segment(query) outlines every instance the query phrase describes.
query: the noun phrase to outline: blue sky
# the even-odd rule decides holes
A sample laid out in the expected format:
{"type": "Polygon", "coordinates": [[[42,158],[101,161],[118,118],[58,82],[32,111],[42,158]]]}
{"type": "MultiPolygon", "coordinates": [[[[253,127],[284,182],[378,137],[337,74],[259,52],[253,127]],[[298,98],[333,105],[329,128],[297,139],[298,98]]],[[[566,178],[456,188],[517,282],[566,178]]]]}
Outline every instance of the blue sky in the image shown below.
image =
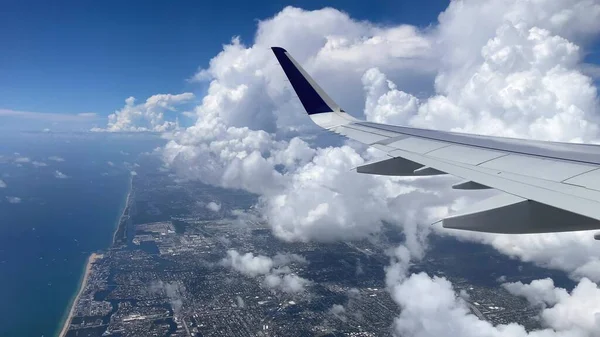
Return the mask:
{"type": "MultiPolygon", "coordinates": [[[[4,2],[0,17],[0,79],[0,109],[49,113],[73,114],[91,112],[104,116],[123,106],[125,98],[132,96],[140,100],[157,93],[198,92],[200,85],[186,82],[199,67],[205,67],[208,63],[234,35],[239,35],[246,43],[252,40],[258,19],[271,17],[287,5],[311,9],[323,8],[323,2],[311,0],[282,2],[272,1],[262,3],[243,1],[171,1],[167,2],[147,1],[63,1],[58,4],[48,1],[13,1],[4,2]]],[[[327,2],[327,5],[346,11],[354,18],[392,24],[402,22],[425,27],[436,21],[438,15],[449,3],[445,0],[423,2],[386,0],[374,2],[339,0],[327,2]]]]}

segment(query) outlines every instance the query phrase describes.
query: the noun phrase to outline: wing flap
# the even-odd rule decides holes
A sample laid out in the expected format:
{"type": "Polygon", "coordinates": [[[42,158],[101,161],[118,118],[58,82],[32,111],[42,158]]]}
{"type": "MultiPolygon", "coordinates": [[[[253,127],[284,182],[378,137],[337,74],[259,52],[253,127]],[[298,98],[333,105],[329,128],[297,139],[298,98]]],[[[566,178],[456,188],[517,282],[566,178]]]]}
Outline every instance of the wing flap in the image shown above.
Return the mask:
{"type": "Polygon", "coordinates": [[[553,232],[591,229],[600,227],[600,221],[583,216],[554,207],[513,195],[503,193],[470,206],[459,213],[450,216],[441,221],[444,228],[507,234],[519,234],[553,232]]]}
{"type": "Polygon", "coordinates": [[[365,164],[356,168],[356,171],[359,173],[380,175],[401,176],[415,176],[415,170],[423,167],[423,165],[414,162],[400,157],[395,157],[388,159],[379,161],[371,163],[365,164]]]}

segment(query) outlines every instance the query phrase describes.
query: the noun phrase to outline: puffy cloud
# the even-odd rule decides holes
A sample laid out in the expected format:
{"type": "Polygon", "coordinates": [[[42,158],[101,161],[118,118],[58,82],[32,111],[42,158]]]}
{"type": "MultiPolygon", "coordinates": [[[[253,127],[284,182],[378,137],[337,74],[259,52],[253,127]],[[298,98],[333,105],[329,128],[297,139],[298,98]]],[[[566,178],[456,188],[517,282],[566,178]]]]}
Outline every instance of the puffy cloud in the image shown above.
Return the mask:
{"type": "Polygon", "coordinates": [[[8,202],[14,204],[21,203],[22,199],[18,197],[12,196],[7,196],[6,199],[8,202]]]}
{"type": "Polygon", "coordinates": [[[563,288],[555,288],[553,280],[549,278],[545,279],[535,280],[528,284],[524,284],[520,282],[510,283],[503,284],[503,287],[513,294],[524,297],[533,305],[538,305],[542,304],[555,305],[560,299],[569,295],[563,288]]]}
{"type": "Polygon", "coordinates": [[[0,180],[0,188],[6,188],[7,186],[6,182],[1,179],[0,180]]]}
{"type": "Polygon", "coordinates": [[[209,202],[206,206],[207,209],[212,211],[215,212],[219,212],[221,208],[221,204],[219,204],[215,202],[209,202]]]}
{"type": "Polygon", "coordinates": [[[527,285],[520,282],[505,284],[504,287],[513,294],[525,297],[531,304],[549,306],[549,308],[544,308],[540,314],[540,316],[545,324],[550,327],[557,330],[571,330],[591,332],[597,334],[600,330],[600,290],[597,285],[586,278],[583,278],[570,294],[563,288],[555,287],[551,279],[536,280],[527,285]]]}
{"type": "Polygon", "coordinates": [[[277,289],[287,293],[296,293],[304,291],[306,286],[310,284],[309,281],[291,272],[287,265],[291,263],[307,263],[304,258],[295,254],[278,254],[272,259],[266,256],[251,254],[253,253],[240,254],[235,250],[229,250],[226,257],[221,262],[222,265],[229,267],[249,277],[254,277],[264,275],[263,284],[267,287],[273,289],[277,289]]]}
{"type": "Polygon", "coordinates": [[[30,163],[31,161],[31,159],[27,157],[18,157],[13,161],[16,163],[30,163]]]}
{"type": "Polygon", "coordinates": [[[554,336],[597,336],[600,320],[598,319],[600,290],[596,285],[587,279],[582,279],[578,286],[569,294],[565,289],[555,288],[551,279],[535,280],[530,284],[514,283],[504,284],[505,288],[515,295],[524,296],[534,305],[542,304],[549,306],[542,309],[540,316],[544,329],[527,332],[523,326],[515,323],[494,325],[480,319],[471,313],[466,301],[467,295],[455,293],[451,284],[445,277],[431,277],[425,273],[409,274],[408,269],[412,255],[411,250],[400,245],[392,254],[392,263],[386,270],[386,284],[395,302],[400,306],[401,312],[394,322],[394,333],[399,336],[416,336],[420,337],[446,335],[467,336],[523,336],[549,337],[554,336]]]}
{"type": "Polygon", "coordinates": [[[304,288],[311,283],[307,280],[294,274],[285,274],[281,275],[275,274],[269,274],[265,276],[264,283],[270,288],[275,288],[287,293],[295,293],[302,292],[306,289],[304,288]]]}
{"type": "Polygon", "coordinates": [[[405,92],[398,90],[396,84],[391,81],[377,68],[371,68],[365,72],[362,77],[362,81],[366,94],[366,98],[364,114],[368,120],[379,123],[402,124],[406,124],[407,120],[416,114],[420,103],[416,97],[405,92]]]}
{"type": "Polygon", "coordinates": [[[268,257],[260,255],[255,256],[251,253],[241,254],[234,250],[229,250],[227,253],[227,257],[223,259],[222,264],[235,270],[247,276],[253,277],[266,274],[270,272],[273,266],[273,261],[268,257]]]}
{"type": "Polygon", "coordinates": [[[261,21],[253,45],[247,47],[236,38],[196,76],[195,80],[210,81],[208,93],[196,109],[197,121],[194,126],[173,134],[164,152],[164,160],[184,176],[227,187],[242,188],[260,195],[260,208],[278,236],[287,240],[344,239],[362,237],[376,231],[381,221],[402,220],[411,212],[395,209],[402,199],[412,199],[411,204],[432,207],[449,204],[457,194],[416,188],[432,183],[420,181],[414,183],[386,178],[360,176],[347,171],[362,163],[369,154],[351,147],[313,149],[301,139],[283,140],[286,130],[308,128],[308,117],[283,112],[290,109],[302,111],[268,48],[272,45],[284,45],[344,107],[364,107],[365,116],[370,120],[458,130],[563,140],[589,140],[595,137],[596,125],[592,115],[597,109],[596,91],[589,78],[577,71],[582,52],[576,42],[582,42],[599,30],[595,27],[573,28],[595,22],[590,17],[597,9],[596,3],[571,2],[560,5],[544,1],[526,6],[516,0],[502,3],[486,2],[454,2],[440,17],[440,24],[425,33],[409,26],[379,27],[375,24],[355,21],[337,10],[306,11],[288,7],[271,19],[261,21]],[[398,88],[416,89],[406,85],[406,78],[412,79],[415,70],[425,79],[435,70],[435,96],[419,99],[398,88]],[[475,32],[461,24],[474,17],[483,28],[475,32]],[[475,38],[464,39],[464,30],[475,34],[475,38]],[[360,99],[362,90],[366,90],[366,102],[360,99]],[[566,80],[574,90],[563,88],[566,80]],[[563,16],[567,24],[554,21],[563,16]]]}
{"type": "Polygon", "coordinates": [[[57,170],[54,173],[55,178],[60,179],[65,179],[69,177],[65,174],[57,170]]]}
{"type": "Polygon", "coordinates": [[[135,105],[135,97],[130,97],[125,100],[125,106],[120,110],[116,111],[108,116],[108,123],[106,128],[93,128],[92,131],[125,132],[163,132],[174,129],[178,127],[177,119],[173,121],[165,119],[165,113],[170,112],[175,112],[177,106],[187,103],[194,99],[193,93],[183,93],[181,94],[159,94],[151,96],[143,103],[135,105]]]}
{"type": "MultiPolygon", "coordinates": [[[[422,257],[430,220],[442,218],[452,208],[470,200],[447,188],[452,178],[405,179],[359,175],[349,172],[352,168],[376,157],[376,151],[366,150],[351,142],[336,147],[292,137],[297,134],[310,135],[315,128],[304,114],[268,47],[275,45],[285,46],[339,104],[354,114],[364,113],[368,120],[450,130],[565,141],[597,141],[598,92],[592,81],[581,69],[586,43],[598,34],[600,3],[587,0],[485,1],[453,1],[439,17],[439,23],[425,31],[403,25],[383,27],[373,23],[356,21],[335,9],[307,11],[289,7],[271,18],[260,22],[253,44],[247,46],[236,38],[193,78],[210,83],[207,94],[193,111],[197,118],[194,126],[168,134],[169,142],[162,152],[164,161],[182,176],[225,187],[244,189],[259,195],[258,208],[280,238],[287,240],[339,240],[361,238],[377,231],[382,221],[399,223],[407,236],[406,247],[394,253],[398,256],[422,257]]],[[[423,274],[406,277],[407,264],[398,262],[388,268],[387,277],[392,289],[410,294],[438,294],[440,304],[397,299],[403,310],[396,327],[407,334],[426,336],[429,332],[420,330],[439,315],[457,335],[527,335],[523,327],[512,325],[494,327],[469,314],[466,306],[452,294],[449,281],[423,274]]],[[[575,278],[587,277],[599,281],[600,254],[588,232],[518,236],[486,235],[445,231],[451,234],[491,244],[501,252],[546,266],[566,270],[575,278]]],[[[433,323],[431,331],[448,334],[433,323]]],[[[536,335],[555,334],[550,329],[536,335]]],[[[570,330],[565,335],[578,335],[570,330]]],[[[484,193],[469,197],[480,198],[484,193]]]]}

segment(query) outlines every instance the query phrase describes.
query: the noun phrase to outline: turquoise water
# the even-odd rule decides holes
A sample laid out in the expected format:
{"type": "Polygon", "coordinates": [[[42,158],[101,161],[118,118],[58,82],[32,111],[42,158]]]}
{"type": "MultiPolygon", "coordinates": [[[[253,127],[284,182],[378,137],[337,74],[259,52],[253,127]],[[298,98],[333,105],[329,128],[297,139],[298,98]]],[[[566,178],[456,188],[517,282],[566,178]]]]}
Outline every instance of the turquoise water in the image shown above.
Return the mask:
{"type": "Polygon", "coordinates": [[[69,304],[76,292],[87,258],[91,252],[104,249],[110,245],[117,220],[121,213],[129,187],[130,171],[136,169],[133,165],[140,153],[151,150],[163,141],[152,136],[104,135],[84,135],[20,134],[0,136],[0,177],[6,184],[7,188],[0,188],[0,296],[4,305],[0,306],[0,336],[54,336],[60,328],[69,304]],[[21,201],[17,203],[10,203],[7,197],[18,197],[21,201]],[[48,160],[50,156],[62,157],[64,161],[48,160]],[[56,170],[66,175],[66,179],[57,178],[56,170]],[[35,160],[48,166],[33,165],[35,160]],[[20,156],[29,158],[29,162],[23,159],[17,160],[20,156]]]}

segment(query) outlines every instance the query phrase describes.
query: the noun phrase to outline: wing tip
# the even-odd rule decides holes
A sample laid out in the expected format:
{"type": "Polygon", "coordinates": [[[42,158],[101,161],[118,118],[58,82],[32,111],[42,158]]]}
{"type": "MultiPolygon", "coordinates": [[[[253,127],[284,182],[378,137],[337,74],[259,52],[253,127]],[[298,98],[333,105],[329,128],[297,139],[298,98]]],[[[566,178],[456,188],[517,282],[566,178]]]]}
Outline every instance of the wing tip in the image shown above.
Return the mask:
{"type": "Polygon", "coordinates": [[[288,51],[284,49],[284,48],[276,46],[272,46],[274,47],[271,47],[272,51],[276,54],[281,53],[285,53],[288,51]]]}

